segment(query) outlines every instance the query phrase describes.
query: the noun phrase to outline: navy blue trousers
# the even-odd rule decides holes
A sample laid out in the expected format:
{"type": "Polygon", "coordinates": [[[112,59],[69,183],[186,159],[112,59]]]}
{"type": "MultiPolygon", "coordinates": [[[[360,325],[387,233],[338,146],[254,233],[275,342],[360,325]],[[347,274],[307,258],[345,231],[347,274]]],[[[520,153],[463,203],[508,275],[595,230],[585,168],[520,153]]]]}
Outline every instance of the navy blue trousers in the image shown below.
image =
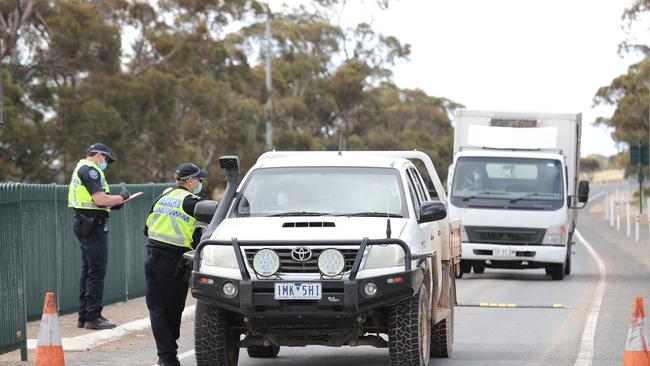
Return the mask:
{"type": "Polygon", "coordinates": [[[153,254],[149,248],[145,265],[145,273],[146,281],[145,285],[146,301],[149,311],[152,330],[155,339],[159,361],[170,362],[176,359],[178,346],[177,341],[180,335],[181,319],[188,291],[188,283],[183,280],[176,270],[177,264],[180,257],[176,258],[153,254]]]}
{"type": "Polygon", "coordinates": [[[79,321],[93,322],[101,316],[103,295],[108,253],[107,254],[108,234],[104,225],[95,224],[89,236],[85,237],[80,235],[81,225],[78,219],[74,219],[73,228],[74,232],[81,244],[82,264],[80,283],[79,308],[79,321]]]}

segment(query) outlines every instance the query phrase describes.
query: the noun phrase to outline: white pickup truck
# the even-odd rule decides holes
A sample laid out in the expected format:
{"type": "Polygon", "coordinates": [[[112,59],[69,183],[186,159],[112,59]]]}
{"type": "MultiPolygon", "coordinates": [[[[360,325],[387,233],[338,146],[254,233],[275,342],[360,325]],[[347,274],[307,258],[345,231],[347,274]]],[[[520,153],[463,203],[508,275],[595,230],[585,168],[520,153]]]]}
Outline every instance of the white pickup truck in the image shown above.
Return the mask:
{"type": "Polygon", "coordinates": [[[390,365],[427,365],[430,357],[450,357],[453,340],[453,309],[456,300],[455,281],[460,252],[460,221],[450,222],[447,216],[447,199],[430,157],[420,152],[345,152],[270,152],[261,156],[242,181],[238,182],[238,158],[222,157],[219,162],[226,171],[227,187],[222,201],[216,210],[207,203],[197,205],[197,214],[211,222],[193,256],[192,293],[197,299],[195,345],[197,365],[237,365],[240,348],[246,348],[250,357],[274,358],[282,346],[322,345],[335,347],[365,345],[389,348],[390,365]],[[424,179],[413,162],[418,162],[427,169],[424,179]]]}

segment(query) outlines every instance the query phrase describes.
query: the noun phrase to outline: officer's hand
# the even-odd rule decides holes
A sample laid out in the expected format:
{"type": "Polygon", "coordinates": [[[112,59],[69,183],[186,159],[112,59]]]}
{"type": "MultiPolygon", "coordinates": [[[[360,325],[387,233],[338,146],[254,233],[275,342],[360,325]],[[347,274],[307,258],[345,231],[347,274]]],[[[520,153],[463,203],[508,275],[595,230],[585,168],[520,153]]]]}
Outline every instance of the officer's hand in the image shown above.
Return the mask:
{"type": "Polygon", "coordinates": [[[129,191],[125,189],[123,189],[120,193],[119,195],[124,199],[122,200],[127,200],[130,196],[131,195],[129,191]]]}

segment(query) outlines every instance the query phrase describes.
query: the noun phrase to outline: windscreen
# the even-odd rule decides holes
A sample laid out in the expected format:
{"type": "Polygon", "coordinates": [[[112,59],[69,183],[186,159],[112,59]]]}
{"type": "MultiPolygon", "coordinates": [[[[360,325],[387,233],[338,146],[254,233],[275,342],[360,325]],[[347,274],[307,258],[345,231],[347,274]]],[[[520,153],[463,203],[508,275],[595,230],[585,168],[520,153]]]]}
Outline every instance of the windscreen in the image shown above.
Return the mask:
{"type": "Polygon", "coordinates": [[[493,157],[464,157],[458,159],[455,169],[451,196],[462,203],[461,206],[471,206],[473,200],[506,200],[512,204],[520,203],[525,205],[526,201],[563,201],[564,189],[562,169],[562,165],[559,160],[543,159],[532,159],[493,157]]]}
{"type": "Polygon", "coordinates": [[[232,215],[237,217],[248,216],[255,217],[266,216],[318,216],[323,215],[397,217],[407,217],[407,209],[399,173],[396,169],[384,168],[345,167],[293,167],[289,168],[264,168],[253,171],[238,195],[232,215]]]}

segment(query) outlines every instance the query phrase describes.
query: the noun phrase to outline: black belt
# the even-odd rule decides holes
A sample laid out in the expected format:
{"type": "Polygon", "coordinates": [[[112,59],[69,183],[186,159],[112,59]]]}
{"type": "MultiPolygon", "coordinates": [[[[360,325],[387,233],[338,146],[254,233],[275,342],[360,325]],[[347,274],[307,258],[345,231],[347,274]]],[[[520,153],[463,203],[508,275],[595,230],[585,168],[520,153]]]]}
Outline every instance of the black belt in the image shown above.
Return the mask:
{"type": "Polygon", "coordinates": [[[85,217],[85,219],[93,219],[95,225],[104,226],[108,223],[109,218],[107,217],[102,217],[92,216],[85,213],[77,212],[75,214],[75,218],[79,219],[81,215],[85,217]]]}

